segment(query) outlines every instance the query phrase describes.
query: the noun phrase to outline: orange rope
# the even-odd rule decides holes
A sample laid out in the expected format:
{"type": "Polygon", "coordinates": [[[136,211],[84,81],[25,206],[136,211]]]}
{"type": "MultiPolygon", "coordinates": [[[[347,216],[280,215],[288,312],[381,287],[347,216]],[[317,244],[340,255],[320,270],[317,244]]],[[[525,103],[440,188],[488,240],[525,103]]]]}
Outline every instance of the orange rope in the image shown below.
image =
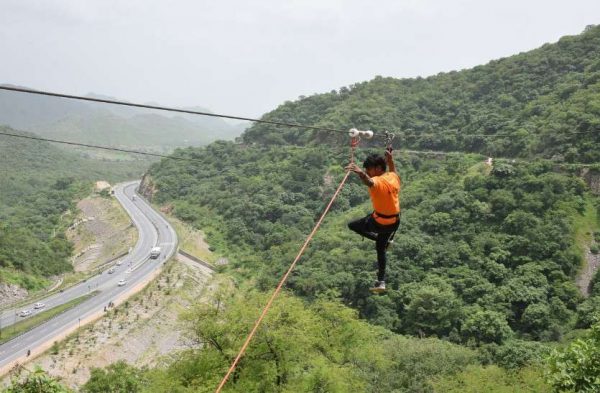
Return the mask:
{"type": "Polygon", "coordinates": [[[360,141],[360,137],[352,137],[351,140],[351,145],[350,143],[351,148],[350,163],[354,163],[355,156],[354,158],[354,156],[355,150],[358,145],[360,141]]]}
{"type": "MultiPolygon", "coordinates": [[[[271,306],[274,300],[280,292],[283,285],[303,253],[322,222],[346,181],[350,173],[348,170],[345,175],[315,226],[305,241],[302,247],[291,265],[279,283],[259,317],[256,321],[253,328],[241,348],[238,354],[220,383],[215,392],[215,393],[219,393],[236,367],[239,361],[243,355],[258,328],[271,306]]],[[[351,162],[354,162],[354,150],[358,143],[353,141],[351,145],[351,162]]]]}

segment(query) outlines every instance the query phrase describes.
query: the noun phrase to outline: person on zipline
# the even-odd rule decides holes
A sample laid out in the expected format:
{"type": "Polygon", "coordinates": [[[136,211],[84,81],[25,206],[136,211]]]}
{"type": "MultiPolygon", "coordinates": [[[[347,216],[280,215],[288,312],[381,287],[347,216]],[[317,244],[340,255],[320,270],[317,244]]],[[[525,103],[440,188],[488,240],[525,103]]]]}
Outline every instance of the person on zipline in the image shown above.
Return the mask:
{"type": "Polygon", "coordinates": [[[400,209],[399,194],[401,187],[401,179],[396,172],[391,149],[386,149],[385,158],[377,154],[370,154],[363,163],[364,171],[354,163],[348,165],[346,169],[358,174],[361,180],[368,188],[374,211],[365,217],[348,223],[348,228],[361,235],[376,242],[378,269],[377,280],[374,287],[369,289],[373,292],[379,293],[385,291],[386,251],[390,240],[399,226],[400,220],[400,209]],[[386,164],[390,170],[386,172],[386,164]]]}

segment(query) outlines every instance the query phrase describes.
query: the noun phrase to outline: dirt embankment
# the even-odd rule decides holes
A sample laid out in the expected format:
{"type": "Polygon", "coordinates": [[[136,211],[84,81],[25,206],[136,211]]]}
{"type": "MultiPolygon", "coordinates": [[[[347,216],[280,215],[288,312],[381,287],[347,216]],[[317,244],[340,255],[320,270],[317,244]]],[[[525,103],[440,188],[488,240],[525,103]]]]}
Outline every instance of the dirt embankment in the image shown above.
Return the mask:
{"type": "Polygon", "coordinates": [[[24,289],[17,285],[8,283],[0,283],[0,306],[18,301],[27,297],[28,291],[24,289]]]}
{"type": "Polygon", "coordinates": [[[590,284],[592,279],[600,266],[600,254],[595,254],[590,251],[590,249],[594,244],[599,245],[593,239],[590,247],[586,247],[585,252],[585,264],[584,269],[577,278],[576,283],[580,290],[582,294],[586,297],[588,297],[590,293],[590,284]]]}
{"type": "Polygon", "coordinates": [[[580,175],[586,182],[590,188],[591,192],[596,195],[600,195],[600,171],[588,168],[583,168],[580,175]]]}
{"type": "Polygon", "coordinates": [[[137,367],[154,366],[164,361],[169,354],[196,346],[184,334],[185,330],[178,318],[181,312],[191,307],[209,288],[210,275],[201,267],[175,261],[171,261],[163,274],[140,293],[118,308],[108,310],[104,318],[82,330],[34,361],[52,375],[60,378],[64,384],[74,389],[81,387],[89,378],[91,367],[105,367],[121,359],[137,367]]]}
{"type": "Polygon", "coordinates": [[[148,201],[152,201],[154,196],[157,191],[156,185],[154,183],[152,178],[151,178],[147,173],[143,175],[140,185],[138,189],[138,192],[145,197],[148,201]]]}
{"type": "Polygon", "coordinates": [[[82,199],[77,205],[80,212],[74,223],[67,232],[67,238],[74,243],[74,251],[72,261],[75,271],[80,272],[88,271],[109,260],[128,251],[135,243],[137,239],[137,231],[126,213],[115,199],[95,196],[82,199]]]}

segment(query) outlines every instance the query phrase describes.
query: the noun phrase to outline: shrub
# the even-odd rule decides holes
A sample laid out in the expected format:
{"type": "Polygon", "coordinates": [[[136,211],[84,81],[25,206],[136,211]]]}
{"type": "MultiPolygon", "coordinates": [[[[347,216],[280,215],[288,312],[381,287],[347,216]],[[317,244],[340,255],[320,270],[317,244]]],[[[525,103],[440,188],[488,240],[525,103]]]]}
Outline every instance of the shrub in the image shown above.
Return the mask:
{"type": "Polygon", "coordinates": [[[558,391],[596,392],[600,392],[600,324],[596,324],[592,328],[587,338],[578,339],[573,342],[564,350],[555,350],[549,358],[549,370],[547,381],[558,391]]]}

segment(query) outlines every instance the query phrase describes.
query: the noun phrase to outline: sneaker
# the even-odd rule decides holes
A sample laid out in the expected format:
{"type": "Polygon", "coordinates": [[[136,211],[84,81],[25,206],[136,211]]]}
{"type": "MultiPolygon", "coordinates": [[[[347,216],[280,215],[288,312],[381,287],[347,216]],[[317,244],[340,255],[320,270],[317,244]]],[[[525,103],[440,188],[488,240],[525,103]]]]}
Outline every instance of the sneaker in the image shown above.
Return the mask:
{"type": "Polygon", "coordinates": [[[369,289],[369,290],[374,293],[381,293],[385,291],[386,290],[385,283],[384,281],[376,281],[375,286],[369,289]]]}

